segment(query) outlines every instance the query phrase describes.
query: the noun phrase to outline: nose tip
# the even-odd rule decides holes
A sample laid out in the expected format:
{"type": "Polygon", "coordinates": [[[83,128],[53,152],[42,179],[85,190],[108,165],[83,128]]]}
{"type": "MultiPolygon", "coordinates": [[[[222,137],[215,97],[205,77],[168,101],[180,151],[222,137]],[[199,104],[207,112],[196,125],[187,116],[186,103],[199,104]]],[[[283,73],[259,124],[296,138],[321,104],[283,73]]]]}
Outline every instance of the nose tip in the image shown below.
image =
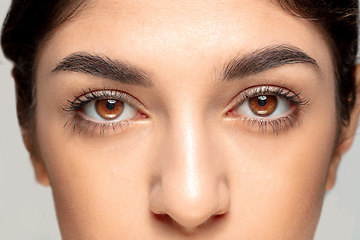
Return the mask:
{"type": "Polygon", "coordinates": [[[213,217],[225,214],[228,210],[230,205],[230,198],[228,189],[224,181],[215,185],[208,183],[203,184],[202,188],[194,189],[184,186],[179,186],[167,184],[163,182],[154,187],[152,190],[150,198],[150,208],[153,213],[159,215],[167,215],[174,221],[188,231],[190,231],[202,225],[213,217]]]}
{"type": "MultiPolygon", "coordinates": [[[[230,193],[227,182],[228,177],[227,170],[227,158],[223,150],[219,148],[218,141],[210,137],[211,133],[211,129],[204,123],[202,115],[196,115],[198,109],[191,109],[183,108],[180,112],[176,110],[177,117],[172,118],[164,139],[159,145],[162,148],[152,158],[155,164],[150,189],[150,210],[158,216],[162,215],[169,216],[162,219],[173,219],[165,223],[178,223],[174,225],[187,232],[192,232],[200,226],[208,226],[219,223],[220,219],[214,217],[224,214],[229,210],[230,204],[230,193]]],[[[187,105],[192,107],[192,103],[187,105]]]]}

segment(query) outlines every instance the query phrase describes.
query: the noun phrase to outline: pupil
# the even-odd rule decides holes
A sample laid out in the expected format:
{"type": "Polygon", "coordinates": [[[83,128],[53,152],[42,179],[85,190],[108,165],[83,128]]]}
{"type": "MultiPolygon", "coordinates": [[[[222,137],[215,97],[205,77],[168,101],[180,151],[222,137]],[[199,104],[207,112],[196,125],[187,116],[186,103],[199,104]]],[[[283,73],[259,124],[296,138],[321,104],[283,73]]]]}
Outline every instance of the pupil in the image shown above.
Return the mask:
{"type": "Polygon", "coordinates": [[[115,107],[116,100],[108,100],[106,104],[106,108],[109,110],[113,110],[115,107]]]}
{"type": "Polygon", "coordinates": [[[264,106],[267,104],[266,96],[259,96],[258,98],[258,102],[259,106],[263,107],[264,106]]]}

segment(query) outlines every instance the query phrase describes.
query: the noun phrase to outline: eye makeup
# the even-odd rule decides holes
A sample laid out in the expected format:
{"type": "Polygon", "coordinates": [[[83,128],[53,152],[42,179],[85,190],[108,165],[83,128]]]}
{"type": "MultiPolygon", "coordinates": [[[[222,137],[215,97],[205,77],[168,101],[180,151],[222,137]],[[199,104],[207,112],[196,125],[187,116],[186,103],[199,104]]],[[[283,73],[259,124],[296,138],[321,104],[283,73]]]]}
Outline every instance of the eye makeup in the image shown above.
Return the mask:
{"type": "Polygon", "coordinates": [[[230,103],[230,106],[236,106],[226,113],[226,116],[241,120],[244,123],[251,127],[257,124],[259,132],[264,134],[269,128],[273,130],[273,133],[277,134],[281,131],[287,130],[289,128],[301,123],[301,113],[303,110],[303,106],[309,104],[308,100],[303,99],[300,92],[295,92],[283,86],[263,85],[257,85],[245,89],[238,94],[230,103]]]}
{"type": "MultiPolygon", "coordinates": [[[[81,96],[75,96],[73,100],[68,100],[63,110],[71,114],[71,118],[64,124],[64,128],[72,123],[72,130],[75,132],[94,135],[95,134],[103,135],[111,130],[115,133],[117,128],[123,130],[129,127],[136,121],[149,117],[141,111],[144,107],[141,102],[131,95],[122,91],[111,89],[94,90],[88,89],[87,91],[83,90],[81,96]]],[[[268,129],[272,129],[275,134],[301,123],[301,114],[304,105],[308,105],[309,101],[304,99],[299,92],[295,92],[283,86],[263,85],[256,85],[243,90],[233,98],[229,104],[232,108],[226,113],[225,117],[233,118],[239,120],[251,127],[258,125],[258,131],[264,134],[268,129]]]]}
{"type": "Polygon", "coordinates": [[[69,112],[72,116],[64,125],[64,129],[71,121],[73,131],[79,130],[79,133],[91,133],[91,137],[96,133],[103,135],[111,129],[115,132],[117,128],[123,130],[131,125],[134,120],[137,120],[147,118],[147,116],[139,110],[144,107],[136,98],[127,93],[118,90],[110,89],[94,90],[88,89],[88,91],[83,90],[83,93],[79,96],[75,96],[73,100],[68,100],[66,105],[62,108],[65,112],[69,112]]]}

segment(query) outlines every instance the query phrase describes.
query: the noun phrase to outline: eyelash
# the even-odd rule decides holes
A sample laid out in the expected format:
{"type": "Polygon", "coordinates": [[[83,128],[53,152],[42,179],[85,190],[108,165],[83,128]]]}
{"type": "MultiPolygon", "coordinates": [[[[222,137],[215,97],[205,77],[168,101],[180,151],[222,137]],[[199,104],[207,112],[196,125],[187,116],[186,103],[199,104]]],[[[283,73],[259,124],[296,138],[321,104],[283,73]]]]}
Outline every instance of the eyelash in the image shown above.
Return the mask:
{"type": "Polygon", "coordinates": [[[64,129],[72,120],[73,124],[72,130],[75,132],[78,126],[80,135],[84,130],[86,135],[90,128],[92,128],[91,135],[92,137],[94,134],[96,129],[98,129],[100,135],[104,135],[106,131],[113,129],[114,133],[118,127],[122,130],[128,127],[132,122],[134,118],[120,121],[108,122],[97,122],[85,118],[78,112],[88,104],[93,101],[105,99],[112,99],[120,101],[129,105],[137,111],[141,113],[138,108],[142,106],[140,102],[130,95],[126,93],[116,90],[112,89],[108,89],[96,90],[88,89],[87,91],[83,90],[81,96],[74,96],[74,101],[68,100],[66,105],[63,108],[64,111],[72,114],[73,116],[63,125],[64,129]]]}
{"type": "MultiPolygon", "coordinates": [[[[239,119],[251,126],[257,124],[260,132],[264,134],[268,129],[268,127],[272,127],[273,133],[277,134],[281,131],[286,130],[289,126],[294,127],[294,122],[301,124],[301,116],[302,106],[307,105],[310,101],[302,99],[300,91],[296,93],[284,86],[279,87],[270,85],[258,85],[242,90],[229,104],[233,106],[230,111],[233,110],[251,98],[266,95],[270,95],[279,97],[291,103],[295,109],[289,114],[285,116],[272,119],[263,117],[253,118],[245,116],[234,116],[234,118],[239,119]]],[[[85,118],[78,112],[88,104],[93,101],[104,99],[114,99],[128,104],[136,110],[141,113],[138,108],[142,106],[140,102],[130,95],[126,93],[117,90],[111,89],[94,90],[88,89],[87,91],[83,90],[81,96],[74,96],[74,101],[68,100],[66,105],[62,109],[74,115],[63,125],[64,129],[73,120],[73,132],[79,126],[79,134],[84,130],[86,134],[92,127],[91,136],[93,136],[97,128],[100,135],[104,135],[106,130],[109,131],[111,128],[115,131],[118,126],[122,131],[132,123],[133,119],[129,119],[121,121],[109,122],[102,123],[93,121],[85,118]]]]}
{"type": "Polygon", "coordinates": [[[257,117],[259,118],[253,118],[245,116],[236,116],[233,118],[239,119],[246,123],[250,126],[257,124],[260,132],[264,134],[268,130],[269,126],[277,136],[280,131],[286,130],[289,126],[294,127],[296,123],[301,124],[301,113],[303,110],[302,106],[309,104],[309,100],[302,99],[301,92],[296,93],[290,89],[286,88],[285,85],[281,86],[265,85],[258,85],[245,89],[241,92],[231,101],[230,105],[236,105],[230,111],[236,108],[251,98],[265,95],[269,95],[278,97],[283,99],[289,102],[295,109],[289,114],[285,116],[271,119],[272,118],[257,117]]]}

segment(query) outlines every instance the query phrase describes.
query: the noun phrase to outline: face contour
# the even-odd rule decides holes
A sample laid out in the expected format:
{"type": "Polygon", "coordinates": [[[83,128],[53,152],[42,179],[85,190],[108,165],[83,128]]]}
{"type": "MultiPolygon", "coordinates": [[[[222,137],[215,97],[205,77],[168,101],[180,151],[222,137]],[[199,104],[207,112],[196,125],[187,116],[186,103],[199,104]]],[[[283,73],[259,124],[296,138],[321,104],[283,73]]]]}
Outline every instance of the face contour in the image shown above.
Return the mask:
{"type": "Polygon", "coordinates": [[[318,221],[336,140],[337,129],[333,64],[328,46],[317,28],[309,22],[289,15],[278,6],[266,0],[246,1],[135,1],[94,1],[75,17],[59,27],[42,47],[38,57],[37,78],[36,132],[39,150],[37,158],[43,162],[53,193],[63,239],[312,239],[318,221]]]}

